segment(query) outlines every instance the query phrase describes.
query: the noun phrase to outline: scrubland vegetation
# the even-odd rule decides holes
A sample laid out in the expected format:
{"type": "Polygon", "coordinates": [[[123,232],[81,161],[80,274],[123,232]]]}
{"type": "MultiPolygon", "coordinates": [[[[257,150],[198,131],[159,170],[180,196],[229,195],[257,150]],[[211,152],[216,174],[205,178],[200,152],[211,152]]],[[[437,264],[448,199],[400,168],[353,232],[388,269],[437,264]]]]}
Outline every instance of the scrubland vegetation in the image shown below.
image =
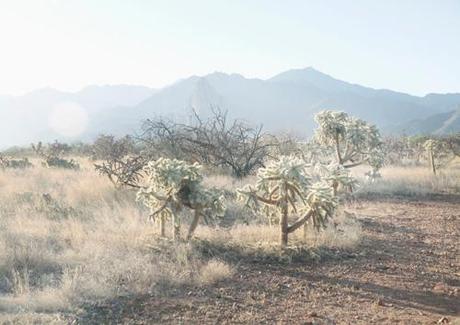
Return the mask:
{"type": "Polygon", "coordinates": [[[17,152],[2,156],[0,178],[0,322],[69,323],[85,314],[89,306],[121,297],[167,297],[182,292],[192,292],[215,286],[245,274],[243,264],[278,265],[281,273],[285,265],[295,262],[306,267],[329,257],[339,260],[344,256],[360,254],[359,245],[368,241],[357,206],[359,200],[387,197],[426,197],[445,194],[460,195],[460,168],[458,160],[458,136],[439,141],[436,147],[426,139],[382,139],[375,127],[341,113],[325,111],[317,116],[318,126],[315,138],[309,143],[265,135],[260,128],[253,128],[237,121],[230,123],[218,111],[215,120],[202,121],[194,127],[149,121],[141,138],[101,136],[93,146],[78,146],[79,152],[63,144],[35,145],[32,152],[17,152]]]}
{"type": "MultiPolygon", "coordinates": [[[[237,202],[229,202],[228,211],[231,225],[219,226],[219,222],[199,227],[196,235],[198,244],[174,243],[170,234],[163,238],[159,238],[159,229],[148,218],[149,211],[135,202],[135,192],[115,189],[108,180],[96,174],[86,162],[86,167],[78,171],[51,169],[41,167],[25,170],[7,170],[0,175],[1,193],[0,262],[1,282],[0,310],[4,313],[70,311],[84,301],[110,298],[119,295],[145,293],[161,293],[182,284],[207,285],[226,278],[234,272],[235,266],[226,261],[206,255],[206,249],[227,249],[240,250],[246,254],[263,255],[277,257],[280,253],[277,248],[278,234],[275,228],[264,224],[254,224],[248,225],[243,206],[237,202]]],[[[305,241],[301,238],[295,238],[296,243],[310,247],[318,247],[322,245],[353,245],[359,238],[359,225],[351,220],[344,220],[345,231],[341,234],[334,229],[329,229],[317,235],[313,234],[305,241]]],[[[220,176],[217,181],[222,188],[233,188],[233,179],[228,176],[220,176]]],[[[216,182],[211,176],[210,182],[216,182]]]]}

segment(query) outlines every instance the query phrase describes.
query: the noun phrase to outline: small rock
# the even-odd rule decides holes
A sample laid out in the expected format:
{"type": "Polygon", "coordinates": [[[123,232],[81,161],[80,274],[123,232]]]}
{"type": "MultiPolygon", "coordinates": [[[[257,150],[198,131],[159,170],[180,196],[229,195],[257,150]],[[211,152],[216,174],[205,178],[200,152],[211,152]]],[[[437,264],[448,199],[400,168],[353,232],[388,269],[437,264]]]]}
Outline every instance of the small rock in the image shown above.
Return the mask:
{"type": "Polygon", "coordinates": [[[436,292],[441,293],[446,291],[446,289],[447,289],[445,284],[441,282],[439,282],[433,287],[433,291],[436,292]]]}
{"type": "Polygon", "coordinates": [[[447,317],[443,317],[439,319],[437,323],[440,324],[444,324],[449,323],[449,319],[447,317]]]}
{"type": "Polygon", "coordinates": [[[386,265],[379,265],[378,264],[377,269],[380,270],[384,271],[389,269],[390,267],[386,265]]]}

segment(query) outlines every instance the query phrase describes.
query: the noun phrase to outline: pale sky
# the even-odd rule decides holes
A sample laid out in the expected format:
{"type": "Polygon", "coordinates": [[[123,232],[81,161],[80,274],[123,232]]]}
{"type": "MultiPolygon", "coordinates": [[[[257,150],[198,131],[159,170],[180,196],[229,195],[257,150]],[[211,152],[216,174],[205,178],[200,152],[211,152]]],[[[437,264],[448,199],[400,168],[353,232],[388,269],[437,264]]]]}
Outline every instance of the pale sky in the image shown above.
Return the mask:
{"type": "Polygon", "coordinates": [[[149,0],[0,0],[0,94],[18,94],[44,87],[75,91],[89,84],[136,84],[159,87],[191,75],[202,75],[216,71],[242,74],[247,77],[267,78],[288,69],[312,66],[339,79],[376,88],[386,88],[421,95],[431,92],[460,92],[460,0],[395,0],[391,1],[371,0],[302,1],[288,0],[167,0],[161,1],[149,0]]]}

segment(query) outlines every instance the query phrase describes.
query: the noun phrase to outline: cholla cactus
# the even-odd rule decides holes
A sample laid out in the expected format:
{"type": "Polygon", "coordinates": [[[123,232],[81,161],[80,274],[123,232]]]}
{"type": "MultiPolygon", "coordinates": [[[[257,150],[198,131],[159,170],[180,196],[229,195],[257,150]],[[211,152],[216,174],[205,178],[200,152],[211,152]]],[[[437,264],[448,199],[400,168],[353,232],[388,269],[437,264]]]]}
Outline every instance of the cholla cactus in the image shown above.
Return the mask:
{"type": "Polygon", "coordinates": [[[308,208],[311,212],[311,217],[314,227],[318,229],[325,226],[328,219],[333,216],[334,211],[338,204],[338,199],[334,192],[329,183],[324,181],[313,183],[310,187],[306,199],[306,203],[308,208]]]}
{"type": "Polygon", "coordinates": [[[307,142],[298,142],[298,149],[295,155],[301,158],[306,162],[313,165],[322,164],[322,165],[331,163],[330,157],[334,155],[334,151],[329,147],[319,143],[316,139],[312,139],[307,142]]]}
{"type": "Polygon", "coordinates": [[[377,128],[360,119],[354,118],[343,112],[330,111],[326,110],[319,113],[314,117],[319,126],[315,134],[315,140],[322,145],[335,152],[336,162],[346,168],[350,168],[365,163],[370,164],[373,168],[378,169],[383,165],[382,144],[380,134],[377,128]]]}
{"type": "Polygon", "coordinates": [[[291,156],[281,156],[278,161],[271,162],[267,167],[259,169],[257,176],[257,182],[255,186],[247,185],[241,189],[237,189],[239,199],[244,200],[248,206],[258,209],[261,204],[269,209],[276,211],[280,216],[279,220],[280,226],[280,241],[282,246],[286,246],[288,242],[288,234],[296,230],[311,219],[316,228],[324,225],[328,218],[332,216],[337,204],[337,199],[331,186],[326,181],[320,181],[312,184],[312,179],[308,172],[308,165],[301,159],[291,156]],[[300,216],[293,224],[289,225],[288,218],[292,214],[300,216]]]}
{"type": "Polygon", "coordinates": [[[137,194],[137,200],[141,202],[149,208],[151,212],[150,218],[153,219],[160,215],[161,234],[164,236],[164,223],[166,218],[171,218],[173,223],[173,237],[176,239],[180,237],[180,226],[179,213],[184,206],[194,211],[194,216],[186,239],[190,239],[199,221],[199,218],[204,215],[222,216],[225,212],[225,206],[224,197],[216,189],[205,189],[201,183],[203,179],[201,172],[202,167],[198,164],[189,164],[181,160],[160,158],[160,159],[148,163],[145,169],[148,176],[148,186],[140,189],[137,194]]]}
{"type": "Polygon", "coordinates": [[[332,163],[327,165],[319,163],[314,166],[314,170],[321,180],[325,181],[331,188],[332,186],[334,196],[337,196],[339,187],[340,188],[352,189],[357,186],[356,180],[351,176],[350,171],[341,165],[336,163],[332,163]]]}

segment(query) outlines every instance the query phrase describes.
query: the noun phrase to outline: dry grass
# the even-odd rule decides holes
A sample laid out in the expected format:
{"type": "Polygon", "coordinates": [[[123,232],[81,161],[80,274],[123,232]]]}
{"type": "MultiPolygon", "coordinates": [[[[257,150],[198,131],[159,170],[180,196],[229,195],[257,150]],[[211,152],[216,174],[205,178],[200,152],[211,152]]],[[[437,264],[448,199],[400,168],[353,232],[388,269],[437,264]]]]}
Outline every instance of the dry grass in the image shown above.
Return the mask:
{"type": "Polygon", "coordinates": [[[418,166],[408,167],[398,167],[391,166],[385,167],[381,170],[382,178],[378,179],[373,183],[368,183],[359,175],[363,175],[362,170],[354,171],[360,180],[362,185],[358,192],[360,195],[373,194],[396,195],[427,195],[437,193],[460,193],[460,168],[456,166],[450,166],[440,169],[437,175],[433,175],[427,167],[418,166]]]}
{"type": "Polygon", "coordinates": [[[223,279],[230,278],[234,274],[235,270],[230,266],[224,262],[216,259],[212,259],[202,268],[199,277],[199,283],[209,285],[215,284],[217,282],[223,279]]]}
{"type": "MultiPolygon", "coordinates": [[[[156,226],[147,222],[147,211],[134,201],[135,193],[128,190],[115,190],[110,182],[93,171],[89,162],[82,162],[82,170],[76,171],[49,169],[38,167],[26,170],[0,172],[0,306],[1,322],[14,322],[21,318],[23,322],[56,323],[63,321],[61,312],[74,312],[82,303],[106,299],[117,296],[144,293],[161,294],[183,285],[212,285],[220,280],[232,277],[237,270],[225,256],[213,257],[206,255],[198,243],[205,242],[231,250],[238,250],[250,256],[261,252],[267,254],[284,254],[278,249],[279,233],[276,226],[268,226],[263,216],[252,215],[234,200],[233,190],[247,183],[254,183],[254,178],[235,180],[228,176],[209,176],[206,180],[207,185],[222,188],[229,198],[227,220],[217,227],[199,225],[196,234],[196,245],[174,243],[168,239],[159,239],[156,226]]],[[[420,194],[458,190],[460,182],[460,173],[458,169],[444,170],[436,177],[431,176],[428,170],[421,168],[399,168],[390,167],[382,170],[383,178],[374,184],[362,186],[361,191],[395,194],[400,193],[420,194]]],[[[318,233],[309,229],[304,236],[302,229],[291,235],[289,240],[292,247],[315,248],[324,247],[353,248],[360,240],[362,233],[360,223],[353,217],[342,211],[327,229],[318,233]]]]}
{"type": "MultiPolygon", "coordinates": [[[[237,224],[230,228],[220,228],[198,227],[196,237],[215,243],[219,243],[226,246],[252,248],[257,248],[261,250],[270,251],[279,246],[280,235],[278,226],[273,226],[258,224],[253,224],[247,225],[237,224]]],[[[354,247],[359,241],[361,237],[361,227],[358,221],[352,216],[340,212],[335,218],[333,223],[329,224],[325,230],[317,232],[307,226],[307,231],[299,230],[289,235],[289,242],[291,246],[305,246],[313,248],[317,248],[323,246],[345,248],[354,247]]]]}
{"type": "Polygon", "coordinates": [[[153,292],[160,292],[168,288],[186,284],[214,282],[231,274],[231,267],[225,268],[224,262],[208,262],[188,244],[172,244],[169,240],[159,240],[152,224],[146,222],[147,212],[134,201],[134,193],[127,191],[116,191],[110,183],[90,170],[72,171],[37,168],[21,171],[0,171],[0,313],[3,317],[0,322],[14,321],[17,313],[25,314],[23,321],[30,320],[34,312],[51,314],[62,311],[72,311],[83,302],[109,298],[114,296],[153,292]],[[213,275],[213,265],[217,270],[213,275]]]}
{"type": "Polygon", "coordinates": [[[66,325],[70,323],[69,319],[64,316],[56,314],[51,315],[49,314],[39,314],[32,312],[20,312],[13,314],[4,314],[0,313],[0,323],[6,325],[40,325],[44,324],[53,325],[66,325]]]}

